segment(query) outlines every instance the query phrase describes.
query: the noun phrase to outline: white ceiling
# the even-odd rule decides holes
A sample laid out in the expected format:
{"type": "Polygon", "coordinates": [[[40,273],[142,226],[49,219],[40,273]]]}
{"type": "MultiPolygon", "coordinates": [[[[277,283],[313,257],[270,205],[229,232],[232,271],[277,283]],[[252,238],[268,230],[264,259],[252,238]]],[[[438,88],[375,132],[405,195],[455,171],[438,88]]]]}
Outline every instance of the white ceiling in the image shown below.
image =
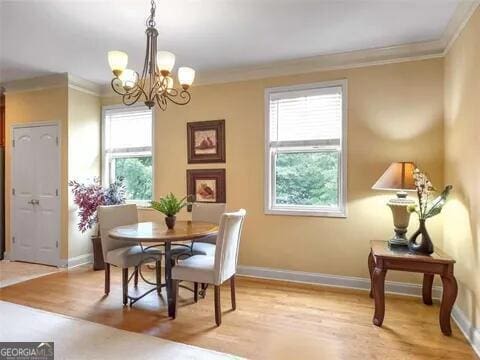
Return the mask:
{"type": "MultiPolygon", "coordinates": [[[[227,0],[160,0],[157,6],[157,21],[159,33],[158,48],[174,52],[177,56],[177,63],[194,67],[199,73],[222,69],[232,69],[322,55],[420,42],[430,42],[442,39],[457,11],[461,0],[227,0]]],[[[108,83],[111,77],[106,58],[107,50],[118,49],[126,51],[130,55],[129,67],[141,70],[145,48],[144,23],[149,11],[149,0],[22,0],[18,1],[0,0],[0,82],[62,72],[68,72],[99,84],[108,83]]]]}

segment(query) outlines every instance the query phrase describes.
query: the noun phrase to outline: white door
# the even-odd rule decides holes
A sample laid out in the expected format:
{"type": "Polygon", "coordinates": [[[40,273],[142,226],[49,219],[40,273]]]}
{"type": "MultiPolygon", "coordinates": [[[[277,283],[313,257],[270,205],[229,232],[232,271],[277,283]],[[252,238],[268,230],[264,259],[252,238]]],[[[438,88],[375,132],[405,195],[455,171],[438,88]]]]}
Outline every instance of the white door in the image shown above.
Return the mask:
{"type": "Polygon", "coordinates": [[[12,223],[12,259],[51,265],[59,265],[60,217],[59,194],[59,183],[60,173],[59,164],[58,125],[47,125],[42,126],[23,127],[15,128],[13,132],[12,164],[13,168],[12,187],[13,210],[12,223]]]}

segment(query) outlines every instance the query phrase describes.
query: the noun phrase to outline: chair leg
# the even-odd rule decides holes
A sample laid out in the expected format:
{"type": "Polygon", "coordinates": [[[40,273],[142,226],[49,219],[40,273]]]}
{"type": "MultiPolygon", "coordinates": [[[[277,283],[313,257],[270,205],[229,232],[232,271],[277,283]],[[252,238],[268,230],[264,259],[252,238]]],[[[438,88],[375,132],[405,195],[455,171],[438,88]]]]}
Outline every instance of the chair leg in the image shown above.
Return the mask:
{"type": "Polygon", "coordinates": [[[122,281],[123,299],[123,304],[126,305],[127,305],[128,299],[128,268],[122,268],[122,281]]]}
{"type": "Polygon", "coordinates": [[[177,314],[177,310],[178,304],[177,306],[178,300],[179,284],[179,280],[173,280],[172,287],[173,287],[172,291],[173,299],[173,314],[172,318],[175,319],[177,314]]]}
{"type": "Polygon", "coordinates": [[[235,283],[235,275],[234,275],[230,278],[230,282],[231,298],[232,310],[236,310],[236,300],[235,283]]]}
{"type": "Polygon", "coordinates": [[[194,282],[194,302],[197,303],[198,301],[198,282],[194,282]]]}
{"type": "Polygon", "coordinates": [[[110,291],[110,265],[109,263],[105,263],[105,282],[104,291],[106,295],[108,295],[110,291]]]}
{"type": "Polygon", "coordinates": [[[161,293],[161,260],[157,260],[159,261],[156,261],[156,265],[155,268],[156,272],[156,276],[157,292],[159,296],[161,293]]]}
{"type": "Polygon", "coordinates": [[[216,325],[219,326],[221,325],[221,312],[220,293],[220,287],[219,285],[215,285],[214,289],[214,293],[215,313],[215,317],[216,325]]]}
{"type": "Polygon", "coordinates": [[[137,287],[138,285],[139,269],[139,267],[137,266],[135,266],[134,281],[134,286],[137,287]]]}

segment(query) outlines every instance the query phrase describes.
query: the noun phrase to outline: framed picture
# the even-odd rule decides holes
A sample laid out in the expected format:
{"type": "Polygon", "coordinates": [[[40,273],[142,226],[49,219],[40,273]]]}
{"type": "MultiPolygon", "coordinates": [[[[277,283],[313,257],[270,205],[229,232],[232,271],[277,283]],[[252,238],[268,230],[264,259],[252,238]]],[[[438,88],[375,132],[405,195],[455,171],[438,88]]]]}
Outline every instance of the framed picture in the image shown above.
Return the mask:
{"type": "Polygon", "coordinates": [[[226,158],[225,149],[225,120],[216,120],[212,121],[192,122],[187,123],[188,163],[214,163],[218,162],[224,163],[226,158]]]}
{"type": "Polygon", "coordinates": [[[195,202],[212,203],[226,203],[225,174],[225,169],[196,169],[194,170],[187,170],[187,194],[195,196],[195,202]]]}

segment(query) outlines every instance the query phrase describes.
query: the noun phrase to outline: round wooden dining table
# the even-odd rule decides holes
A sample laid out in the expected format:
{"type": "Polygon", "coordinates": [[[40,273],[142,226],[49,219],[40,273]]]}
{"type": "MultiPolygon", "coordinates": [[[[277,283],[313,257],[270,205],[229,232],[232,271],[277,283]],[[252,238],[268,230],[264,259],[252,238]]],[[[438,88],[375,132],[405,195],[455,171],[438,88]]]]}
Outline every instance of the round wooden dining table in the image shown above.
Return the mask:
{"type": "Polygon", "coordinates": [[[168,314],[172,318],[174,309],[173,305],[172,282],[171,275],[172,263],[172,257],[171,248],[172,242],[182,242],[198,239],[210,235],[218,233],[218,225],[206,222],[188,221],[177,221],[175,225],[174,229],[168,229],[164,223],[156,222],[143,222],[130,225],[116,227],[110,230],[109,236],[115,239],[129,241],[137,241],[145,249],[157,246],[164,246],[165,250],[165,280],[167,296],[168,314]]]}

